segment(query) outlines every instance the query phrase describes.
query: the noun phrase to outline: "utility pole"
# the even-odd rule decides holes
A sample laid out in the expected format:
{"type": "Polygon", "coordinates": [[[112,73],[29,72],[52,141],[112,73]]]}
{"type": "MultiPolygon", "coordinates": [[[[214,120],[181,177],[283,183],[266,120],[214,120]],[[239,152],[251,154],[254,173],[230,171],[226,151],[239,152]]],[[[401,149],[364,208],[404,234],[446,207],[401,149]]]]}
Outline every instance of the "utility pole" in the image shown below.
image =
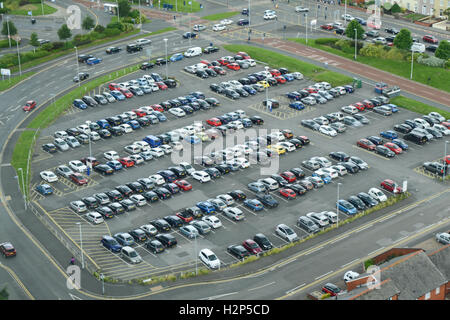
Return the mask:
{"type": "Polygon", "coordinates": [[[84,269],[84,259],[83,250],[82,233],[81,222],[79,222],[75,223],[79,226],[80,240],[81,255],[82,269],[84,269]]]}
{"type": "Polygon", "coordinates": [[[307,16],[308,16],[306,12],[305,15],[305,20],[306,34],[306,44],[308,44],[308,35],[307,31],[308,29],[307,16]]]}
{"type": "Polygon", "coordinates": [[[11,40],[10,35],[9,22],[9,18],[8,16],[6,17],[7,23],[8,36],[9,44],[10,49],[11,47],[11,40]]]}
{"type": "Polygon", "coordinates": [[[78,53],[76,45],[74,48],[75,48],[76,57],[77,67],[77,71],[78,83],[78,87],[82,86],[81,85],[81,79],[79,77],[79,66],[78,53]]]}
{"type": "Polygon", "coordinates": [[[355,33],[355,54],[354,58],[356,61],[357,57],[357,30],[356,28],[354,29],[355,33]]]}
{"type": "Polygon", "coordinates": [[[19,47],[19,43],[18,45],[19,41],[17,40],[16,39],[17,53],[18,57],[19,69],[19,73],[20,77],[22,74],[21,65],[20,56],[19,47]]]}
{"type": "Polygon", "coordinates": [[[338,203],[339,199],[339,192],[341,183],[338,183],[337,190],[337,200],[336,204],[337,214],[337,228],[339,225],[339,207],[338,203]]]}

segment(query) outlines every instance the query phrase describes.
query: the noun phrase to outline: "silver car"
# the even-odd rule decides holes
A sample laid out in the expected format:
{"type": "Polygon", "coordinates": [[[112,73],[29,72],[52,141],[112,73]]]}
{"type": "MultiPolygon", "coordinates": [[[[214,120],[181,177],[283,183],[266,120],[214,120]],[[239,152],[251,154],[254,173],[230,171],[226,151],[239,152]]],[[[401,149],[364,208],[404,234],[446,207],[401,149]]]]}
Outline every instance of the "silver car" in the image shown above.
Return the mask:
{"type": "Polygon", "coordinates": [[[179,232],[183,235],[191,239],[195,238],[199,235],[199,231],[194,226],[190,225],[186,225],[179,228],[179,232]]]}
{"type": "Polygon", "coordinates": [[[435,237],[437,242],[441,243],[445,245],[450,244],[450,233],[437,233],[435,237]]]}
{"type": "Polygon", "coordinates": [[[136,250],[131,247],[127,246],[123,247],[122,246],[121,253],[122,254],[120,254],[123,259],[133,264],[137,264],[143,261],[142,257],[136,252],[136,250]]]}
{"type": "Polygon", "coordinates": [[[202,221],[197,221],[195,220],[190,223],[190,225],[191,225],[197,229],[199,233],[203,235],[209,233],[211,230],[211,228],[206,222],[202,221]]]}
{"type": "Polygon", "coordinates": [[[66,178],[69,178],[70,175],[74,173],[74,171],[67,166],[65,165],[61,165],[57,167],[55,171],[56,173],[57,174],[62,176],[66,178]]]}
{"type": "Polygon", "coordinates": [[[54,141],[55,146],[61,151],[65,151],[69,150],[69,146],[64,140],[60,138],[56,138],[54,141]]]}

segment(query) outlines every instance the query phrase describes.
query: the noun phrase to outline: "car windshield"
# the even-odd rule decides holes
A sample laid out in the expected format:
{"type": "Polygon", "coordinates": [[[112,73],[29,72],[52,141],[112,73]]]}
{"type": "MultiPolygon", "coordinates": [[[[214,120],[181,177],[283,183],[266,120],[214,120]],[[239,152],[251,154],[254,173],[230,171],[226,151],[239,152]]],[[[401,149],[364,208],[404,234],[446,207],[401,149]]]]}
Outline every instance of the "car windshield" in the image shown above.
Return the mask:
{"type": "Polygon", "coordinates": [[[212,254],[208,256],[208,260],[210,261],[214,261],[218,259],[217,258],[214,254],[212,254]]]}
{"type": "Polygon", "coordinates": [[[256,243],[249,243],[249,245],[250,247],[255,249],[259,247],[258,246],[256,243]]]}
{"type": "Polygon", "coordinates": [[[129,256],[133,258],[138,256],[137,252],[133,250],[134,251],[130,251],[129,254],[129,256]]]}
{"type": "Polygon", "coordinates": [[[285,231],[287,235],[292,235],[294,233],[291,229],[287,228],[286,227],[285,231]]]}

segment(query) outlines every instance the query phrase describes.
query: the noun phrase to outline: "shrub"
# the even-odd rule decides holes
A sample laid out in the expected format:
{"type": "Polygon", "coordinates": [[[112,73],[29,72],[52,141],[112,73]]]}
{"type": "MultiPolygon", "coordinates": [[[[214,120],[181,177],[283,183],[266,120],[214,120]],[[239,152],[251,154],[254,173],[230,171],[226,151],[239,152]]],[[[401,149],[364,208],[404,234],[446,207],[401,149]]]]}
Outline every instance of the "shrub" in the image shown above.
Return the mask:
{"type": "Polygon", "coordinates": [[[335,44],[335,43],[340,40],[336,38],[319,38],[315,40],[315,43],[321,45],[326,45],[335,44]]]}
{"type": "Polygon", "coordinates": [[[450,59],[450,41],[444,40],[442,40],[439,45],[435,53],[435,56],[442,59],[446,60],[450,59]]]}
{"type": "Polygon", "coordinates": [[[46,43],[42,45],[41,48],[43,50],[47,51],[51,51],[53,48],[53,44],[51,43],[46,43]]]}
{"type": "Polygon", "coordinates": [[[111,37],[119,35],[121,32],[121,30],[114,28],[108,28],[106,29],[105,29],[104,33],[107,37],[111,37]]]}
{"type": "Polygon", "coordinates": [[[65,47],[65,43],[63,42],[57,41],[59,42],[53,42],[52,45],[52,50],[57,50],[65,47]]]}
{"type": "Polygon", "coordinates": [[[384,57],[385,53],[385,51],[382,46],[373,44],[370,44],[365,46],[360,50],[359,54],[364,56],[371,57],[377,57],[379,58],[384,57]]]}
{"type": "Polygon", "coordinates": [[[28,0],[20,0],[19,2],[19,6],[24,6],[30,3],[28,0]]]}
{"type": "Polygon", "coordinates": [[[79,34],[75,36],[73,40],[73,44],[76,46],[79,46],[90,43],[92,41],[85,35],[81,35],[79,34]]]}
{"type": "Polygon", "coordinates": [[[124,29],[124,25],[120,22],[116,22],[118,21],[110,23],[107,25],[107,29],[119,29],[121,31],[125,30],[124,29]]]}
{"type": "Polygon", "coordinates": [[[104,27],[101,25],[97,25],[94,29],[95,32],[102,33],[105,31],[105,27],[104,27]]]}
{"type": "Polygon", "coordinates": [[[405,60],[406,57],[404,51],[397,49],[399,48],[389,47],[390,49],[386,54],[385,58],[386,57],[388,59],[402,61],[400,60],[405,60]]]}
{"type": "Polygon", "coordinates": [[[417,58],[417,62],[424,65],[434,67],[441,67],[445,66],[445,60],[441,59],[431,56],[427,58],[422,56],[420,56],[417,58]]]}
{"type": "Polygon", "coordinates": [[[401,12],[401,8],[397,3],[393,3],[395,4],[391,7],[391,13],[399,13],[401,12]]]}

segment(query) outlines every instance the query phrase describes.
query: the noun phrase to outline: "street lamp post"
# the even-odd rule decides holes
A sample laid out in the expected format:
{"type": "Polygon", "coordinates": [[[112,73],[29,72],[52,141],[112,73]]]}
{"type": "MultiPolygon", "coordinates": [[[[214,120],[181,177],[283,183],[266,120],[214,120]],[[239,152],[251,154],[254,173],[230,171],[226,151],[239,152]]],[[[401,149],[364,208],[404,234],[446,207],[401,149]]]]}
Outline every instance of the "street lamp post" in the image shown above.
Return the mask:
{"type": "Polygon", "coordinates": [[[20,77],[22,75],[21,64],[20,58],[19,43],[18,45],[19,41],[17,39],[16,41],[17,51],[18,59],[19,69],[19,73],[20,77]]]}
{"type": "Polygon", "coordinates": [[[355,54],[354,58],[356,61],[357,57],[357,30],[356,28],[354,29],[355,33],[355,54]]]}
{"type": "Polygon", "coordinates": [[[81,222],[78,222],[75,224],[79,226],[80,240],[81,255],[82,269],[84,269],[84,259],[83,250],[82,233],[81,222]]]}
{"type": "Polygon", "coordinates": [[[306,36],[306,44],[308,44],[308,32],[307,34],[308,27],[307,18],[308,14],[306,12],[305,15],[305,20],[306,36]]]}
{"type": "Polygon", "coordinates": [[[9,18],[8,16],[6,17],[7,25],[8,36],[9,44],[10,49],[11,47],[11,39],[10,35],[9,22],[9,18]]]}
{"type": "Polygon", "coordinates": [[[248,14],[249,20],[248,18],[249,22],[249,28],[251,25],[251,13],[250,8],[251,4],[251,0],[249,0],[248,3],[248,14]]]}
{"type": "Polygon", "coordinates": [[[163,39],[165,43],[165,57],[166,63],[165,61],[166,71],[166,79],[168,79],[168,69],[167,54],[167,43],[168,39],[166,38],[164,39],[163,39]]]}
{"type": "MultiPolygon", "coordinates": [[[[24,175],[23,170],[22,168],[18,168],[18,169],[20,172],[21,173],[22,187],[23,201],[24,199],[25,210],[27,210],[27,208],[26,195],[25,190],[24,175]]],[[[19,177],[18,180],[19,182],[19,177]]],[[[20,181],[19,184],[20,186],[20,181]]]]}
{"type": "Polygon", "coordinates": [[[194,257],[195,261],[195,265],[196,275],[198,274],[198,264],[197,249],[197,236],[195,236],[195,248],[194,246],[195,253],[194,257]]]}
{"type": "Polygon", "coordinates": [[[142,33],[142,24],[141,9],[141,5],[140,0],[139,0],[138,4],[139,16],[139,20],[141,27],[139,33],[142,33]]]}
{"type": "Polygon", "coordinates": [[[412,49],[411,54],[412,52],[411,59],[411,69],[410,78],[412,81],[413,75],[413,62],[414,58],[413,56],[414,52],[412,49]]]}
{"type": "MultiPolygon", "coordinates": [[[[266,88],[266,102],[267,106],[269,106],[268,93],[268,85],[266,88]]],[[[265,66],[266,75],[269,69],[269,67],[267,66],[265,66]]]]}
{"type": "MultiPolygon", "coordinates": [[[[77,77],[79,77],[79,67],[78,54],[77,48],[76,46],[74,47],[76,55],[77,69],[77,77]]],[[[79,88],[81,84],[81,79],[79,78],[78,79],[78,84],[79,88]]]]}
{"type": "Polygon", "coordinates": [[[104,275],[102,272],[100,275],[100,279],[102,282],[102,295],[106,294],[105,293],[104,280],[104,275]]]}
{"type": "Polygon", "coordinates": [[[447,173],[446,170],[447,167],[446,166],[445,158],[447,155],[447,145],[449,142],[450,141],[445,141],[444,150],[444,160],[443,165],[444,163],[443,178],[443,182],[447,173]]]}
{"type": "Polygon", "coordinates": [[[336,204],[337,214],[337,228],[339,225],[339,207],[338,203],[339,199],[339,195],[341,183],[338,183],[337,188],[337,200],[336,204]]]}

